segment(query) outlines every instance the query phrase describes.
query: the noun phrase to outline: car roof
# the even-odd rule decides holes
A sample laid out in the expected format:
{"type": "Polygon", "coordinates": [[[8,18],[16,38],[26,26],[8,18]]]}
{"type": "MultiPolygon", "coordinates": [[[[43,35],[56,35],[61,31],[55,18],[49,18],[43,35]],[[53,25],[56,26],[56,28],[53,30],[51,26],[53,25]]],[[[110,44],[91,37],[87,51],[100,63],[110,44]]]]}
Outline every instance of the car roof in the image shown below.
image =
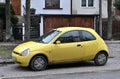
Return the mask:
{"type": "Polygon", "coordinates": [[[61,28],[57,28],[57,30],[64,31],[77,30],[84,30],[88,31],[92,31],[94,30],[90,28],[80,27],[59,27],[61,28]]]}

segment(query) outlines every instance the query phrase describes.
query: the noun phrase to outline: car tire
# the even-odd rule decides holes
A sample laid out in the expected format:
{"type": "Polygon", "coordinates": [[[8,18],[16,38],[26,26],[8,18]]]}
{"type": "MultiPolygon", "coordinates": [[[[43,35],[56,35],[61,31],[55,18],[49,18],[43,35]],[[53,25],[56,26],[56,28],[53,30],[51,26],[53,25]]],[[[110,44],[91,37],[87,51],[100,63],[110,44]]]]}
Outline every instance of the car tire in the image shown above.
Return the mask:
{"type": "Polygon", "coordinates": [[[30,68],[33,70],[37,71],[44,70],[45,69],[47,65],[47,61],[45,57],[43,56],[37,56],[33,57],[30,63],[30,68]]]}
{"type": "Polygon", "coordinates": [[[102,52],[99,53],[95,56],[94,61],[97,66],[101,66],[105,65],[108,59],[108,55],[106,53],[102,52]]]}

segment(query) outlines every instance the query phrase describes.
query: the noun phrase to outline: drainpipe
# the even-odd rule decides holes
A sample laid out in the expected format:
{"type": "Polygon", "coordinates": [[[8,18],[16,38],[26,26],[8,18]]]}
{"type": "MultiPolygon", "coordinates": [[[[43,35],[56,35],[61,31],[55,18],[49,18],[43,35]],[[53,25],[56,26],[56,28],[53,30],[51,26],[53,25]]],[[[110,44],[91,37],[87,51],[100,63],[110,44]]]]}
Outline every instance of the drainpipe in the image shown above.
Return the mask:
{"type": "Polygon", "coordinates": [[[99,33],[102,38],[102,0],[99,0],[99,33]]]}
{"type": "Polygon", "coordinates": [[[72,15],[72,0],[71,1],[71,14],[69,15],[72,15]]]}
{"type": "Polygon", "coordinates": [[[94,20],[94,30],[97,31],[96,28],[96,20],[97,20],[95,15],[94,20]]]}
{"type": "Polygon", "coordinates": [[[24,42],[25,38],[25,25],[26,24],[22,23],[22,39],[24,42]]]}

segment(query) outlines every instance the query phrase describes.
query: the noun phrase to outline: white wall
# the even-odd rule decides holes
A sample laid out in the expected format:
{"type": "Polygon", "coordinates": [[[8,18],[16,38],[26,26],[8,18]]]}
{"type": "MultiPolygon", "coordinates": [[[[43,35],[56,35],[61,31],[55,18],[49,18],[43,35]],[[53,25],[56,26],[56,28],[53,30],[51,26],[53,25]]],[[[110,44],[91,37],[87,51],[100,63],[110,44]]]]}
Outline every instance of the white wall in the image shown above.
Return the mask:
{"type": "Polygon", "coordinates": [[[107,6],[107,0],[102,0],[102,18],[107,18],[108,17],[107,6]]]}
{"type": "MultiPolygon", "coordinates": [[[[75,14],[89,15],[95,14],[99,14],[99,0],[94,0],[94,7],[81,7],[81,0],[73,0],[73,8],[71,9],[73,9],[72,13],[75,14]]],[[[107,18],[107,14],[108,16],[107,11],[107,0],[102,0],[102,18],[107,18]]]]}
{"type": "MultiPolygon", "coordinates": [[[[61,9],[44,9],[45,7],[45,0],[31,0],[31,8],[35,8],[36,10],[36,14],[61,14],[59,15],[64,14],[70,14],[71,10],[70,12],[71,8],[70,10],[71,6],[70,0],[60,0],[60,8],[63,8],[61,9]]],[[[22,7],[22,15],[23,13],[23,5],[25,5],[25,0],[21,0],[22,2],[21,9],[22,7]]]]}
{"type": "MultiPolygon", "coordinates": [[[[36,14],[61,14],[59,15],[64,14],[68,14],[68,16],[71,12],[71,3],[70,2],[71,0],[60,0],[61,4],[60,2],[60,8],[63,8],[61,9],[44,9],[45,7],[45,0],[31,0],[31,8],[35,8],[36,10],[36,14]]],[[[73,11],[72,12],[73,14],[77,14],[80,15],[78,14],[87,15],[99,14],[99,0],[94,0],[95,2],[93,3],[95,3],[94,7],[89,8],[91,7],[84,8],[86,7],[81,7],[81,0],[72,0],[73,1],[72,4],[73,7],[72,8],[73,11]]],[[[107,11],[107,0],[102,0],[102,16],[103,18],[107,18],[107,14],[108,16],[107,11]]],[[[24,11],[23,9],[23,5],[25,5],[25,0],[21,0],[21,5],[22,3],[21,8],[22,10],[21,11],[22,16],[24,11]]],[[[0,0],[1,1],[6,1],[4,0],[0,0]]]]}
{"type": "Polygon", "coordinates": [[[44,23],[43,25],[44,20],[43,22],[43,16],[41,16],[40,20],[41,18],[40,29],[40,36],[43,35],[44,31],[44,26],[43,28],[44,23]]]}
{"type": "Polygon", "coordinates": [[[73,12],[71,13],[76,14],[88,15],[99,14],[99,0],[94,0],[94,7],[81,7],[81,0],[73,0],[73,9],[72,7],[73,11],[73,12]]]}
{"type": "Polygon", "coordinates": [[[0,2],[5,3],[5,0],[0,0],[0,2]]]}
{"type": "Polygon", "coordinates": [[[24,10],[23,6],[25,6],[25,1],[27,0],[21,0],[21,14],[23,17],[24,10]]]}

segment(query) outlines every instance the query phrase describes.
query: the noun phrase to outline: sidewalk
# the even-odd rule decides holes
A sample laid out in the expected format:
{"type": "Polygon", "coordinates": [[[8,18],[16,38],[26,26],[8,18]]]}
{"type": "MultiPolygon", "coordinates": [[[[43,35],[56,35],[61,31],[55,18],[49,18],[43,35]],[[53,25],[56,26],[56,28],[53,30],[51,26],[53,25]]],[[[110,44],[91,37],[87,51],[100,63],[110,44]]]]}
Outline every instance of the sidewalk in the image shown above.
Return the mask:
{"type": "Polygon", "coordinates": [[[108,47],[110,55],[110,57],[116,58],[120,58],[120,41],[106,41],[106,43],[108,47]]]}
{"type": "MultiPolygon", "coordinates": [[[[4,52],[2,51],[6,49],[8,49],[4,47],[8,46],[7,47],[12,47],[12,48],[18,44],[11,42],[13,43],[10,42],[6,43],[2,42],[1,44],[0,42],[0,47],[3,47],[5,49],[2,50],[1,48],[2,52],[1,50],[0,53],[0,64],[9,64],[14,62],[10,55],[11,55],[11,51],[8,50],[7,53],[6,51],[4,52]],[[8,55],[7,58],[5,57],[3,55],[5,52],[5,56],[6,56],[6,54],[8,55]],[[8,53],[8,52],[9,52],[10,53],[8,53]]],[[[11,50],[12,50],[13,49],[11,49],[11,50]]],[[[10,49],[10,48],[9,48],[9,49],[10,49]]]]}
{"type": "Polygon", "coordinates": [[[34,79],[34,77],[40,76],[44,76],[42,77],[47,76],[60,75],[64,75],[79,74],[85,74],[94,73],[105,72],[109,72],[120,71],[120,63],[119,59],[111,58],[110,58],[105,66],[96,66],[92,63],[84,63],[72,64],[65,66],[58,66],[48,67],[46,70],[42,71],[32,71],[26,68],[23,68],[16,64],[13,64],[5,65],[1,67],[0,68],[0,72],[2,79],[25,79],[29,78],[34,79]]]}

